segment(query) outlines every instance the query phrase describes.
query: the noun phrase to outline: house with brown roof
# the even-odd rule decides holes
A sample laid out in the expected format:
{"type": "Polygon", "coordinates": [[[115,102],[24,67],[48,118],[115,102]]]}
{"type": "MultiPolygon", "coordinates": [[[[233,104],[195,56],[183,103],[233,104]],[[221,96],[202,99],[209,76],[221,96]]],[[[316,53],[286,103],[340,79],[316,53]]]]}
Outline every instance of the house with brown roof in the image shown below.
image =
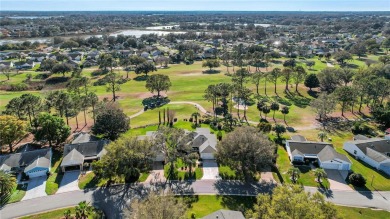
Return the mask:
{"type": "Polygon", "coordinates": [[[343,149],[355,157],[356,159],[361,160],[373,167],[384,172],[390,176],[390,139],[371,138],[366,140],[362,140],[348,141],[343,144],[343,149]]]}

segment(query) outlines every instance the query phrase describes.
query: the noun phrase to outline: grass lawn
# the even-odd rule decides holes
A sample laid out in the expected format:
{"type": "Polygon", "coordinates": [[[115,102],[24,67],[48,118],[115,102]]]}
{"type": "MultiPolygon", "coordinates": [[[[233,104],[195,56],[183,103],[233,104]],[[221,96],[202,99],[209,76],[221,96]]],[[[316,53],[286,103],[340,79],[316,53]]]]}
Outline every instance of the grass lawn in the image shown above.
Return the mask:
{"type": "Polygon", "coordinates": [[[21,200],[25,195],[27,187],[27,184],[18,184],[14,189],[7,203],[12,203],[21,201],[21,200]]]}
{"type": "Polygon", "coordinates": [[[168,178],[171,180],[183,180],[194,179],[198,180],[202,178],[203,176],[203,172],[202,168],[197,167],[193,166],[191,172],[192,170],[192,174],[193,175],[189,176],[189,172],[188,168],[184,162],[180,159],[176,159],[178,160],[174,163],[175,169],[176,167],[174,175],[172,175],[168,177],[170,164],[166,164],[164,167],[164,175],[168,180],[168,178]]]}
{"type": "Polygon", "coordinates": [[[243,211],[247,210],[252,208],[254,203],[255,203],[256,199],[255,197],[239,196],[225,196],[203,195],[193,196],[185,197],[184,199],[190,206],[187,212],[187,217],[190,218],[192,214],[195,214],[196,218],[200,218],[220,209],[238,210],[243,211]]]}
{"type": "Polygon", "coordinates": [[[359,208],[340,206],[336,206],[336,209],[341,213],[339,214],[345,218],[362,219],[381,219],[390,218],[390,212],[381,210],[375,210],[368,208],[359,208]]]}
{"type": "Polygon", "coordinates": [[[53,150],[52,160],[51,166],[49,179],[48,177],[46,184],[46,188],[45,190],[48,195],[52,195],[56,193],[58,189],[62,179],[63,175],[64,174],[60,173],[61,169],[60,166],[62,159],[62,153],[57,150],[53,150]]]}
{"type": "MultiPolygon", "coordinates": [[[[277,155],[278,153],[277,161],[277,165],[280,175],[275,172],[273,173],[275,179],[276,179],[280,182],[292,183],[290,177],[290,176],[287,172],[292,166],[288,157],[288,153],[287,152],[283,147],[279,146],[278,148],[277,155]]],[[[315,187],[320,186],[315,180],[316,178],[313,171],[308,166],[304,165],[299,165],[301,166],[295,166],[300,169],[301,173],[297,183],[306,186],[311,186],[315,187]]],[[[326,187],[327,188],[329,188],[329,183],[327,179],[323,179],[322,185],[326,187]]]]}
{"type": "MultiPolygon", "coordinates": [[[[100,179],[96,177],[94,172],[90,172],[86,174],[79,177],[79,188],[82,189],[92,188],[99,187],[106,185],[108,179],[100,179]]],[[[143,182],[148,178],[149,174],[150,173],[141,173],[140,178],[139,176],[138,182],[143,182]]],[[[114,178],[113,181],[113,183],[124,183],[124,179],[122,178],[114,178]]]]}
{"type": "Polygon", "coordinates": [[[218,170],[219,168],[219,174],[222,179],[228,179],[226,180],[232,179],[236,179],[237,177],[236,172],[229,167],[227,166],[219,165],[218,170]]]}
{"type": "Polygon", "coordinates": [[[70,207],[66,208],[63,208],[52,211],[47,212],[33,215],[22,217],[22,219],[48,219],[57,218],[61,218],[65,215],[63,213],[67,210],[71,210],[72,213],[76,212],[75,211],[75,207],[70,207]]]}

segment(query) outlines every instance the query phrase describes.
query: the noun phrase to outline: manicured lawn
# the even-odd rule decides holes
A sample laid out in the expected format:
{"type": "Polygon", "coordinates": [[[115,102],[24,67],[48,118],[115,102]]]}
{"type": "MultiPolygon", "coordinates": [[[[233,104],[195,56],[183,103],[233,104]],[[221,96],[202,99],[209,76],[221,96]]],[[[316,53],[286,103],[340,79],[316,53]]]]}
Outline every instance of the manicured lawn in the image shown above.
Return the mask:
{"type": "Polygon", "coordinates": [[[191,172],[192,170],[192,174],[193,175],[189,176],[189,170],[185,163],[180,159],[176,159],[178,160],[174,163],[175,167],[175,171],[174,175],[169,176],[169,172],[170,164],[166,164],[164,167],[164,175],[168,180],[168,175],[170,180],[181,180],[194,179],[198,180],[202,178],[203,176],[203,172],[202,168],[197,167],[193,166],[191,172]]]}
{"type": "Polygon", "coordinates": [[[256,199],[255,197],[239,196],[225,196],[203,195],[198,196],[193,196],[185,197],[184,200],[191,205],[190,206],[187,212],[187,217],[190,218],[192,214],[195,214],[196,218],[200,218],[205,216],[213,212],[221,209],[238,210],[244,211],[252,208],[254,203],[255,203],[256,199]]]}
{"type": "Polygon", "coordinates": [[[67,210],[71,210],[72,214],[73,215],[75,211],[75,207],[68,207],[70,208],[65,208],[59,209],[52,211],[47,212],[33,215],[22,217],[22,219],[45,219],[62,218],[64,216],[64,212],[67,210]]]}
{"type": "Polygon", "coordinates": [[[47,180],[46,184],[46,188],[45,190],[48,195],[52,195],[56,193],[58,189],[62,179],[63,175],[63,173],[60,173],[61,169],[60,166],[62,159],[62,153],[57,150],[53,150],[52,162],[51,165],[52,165],[50,171],[51,174],[47,180]]]}
{"type": "Polygon", "coordinates": [[[336,206],[337,210],[341,213],[339,214],[345,218],[358,219],[385,219],[390,218],[390,212],[381,210],[374,210],[367,208],[357,208],[341,206],[336,206]]]}
{"type": "Polygon", "coordinates": [[[236,179],[237,177],[236,172],[229,167],[227,166],[219,165],[219,174],[222,179],[226,179],[227,180],[232,179],[236,179]]]}
{"type": "MultiPolygon", "coordinates": [[[[281,180],[275,172],[274,176],[278,181],[288,183],[292,183],[291,178],[290,180],[290,175],[287,173],[289,169],[293,167],[290,163],[287,152],[283,147],[279,146],[278,149],[277,165],[280,175],[282,178],[281,180]]],[[[301,173],[297,183],[306,186],[314,186],[312,187],[321,186],[315,180],[316,178],[313,171],[308,166],[304,165],[298,165],[300,166],[295,166],[300,169],[301,173]]],[[[323,180],[322,185],[327,188],[329,188],[329,183],[327,179],[321,179],[323,180]]]]}
{"type": "MultiPolygon", "coordinates": [[[[108,179],[100,179],[96,177],[94,172],[90,172],[86,174],[81,176],[79,179],[79,188],[82,189],[92,188],[104,186],[108,181],[108,179]]],[[[141,173],[140,178],[139,176],[138,182],[143,182],[148,178],[149,174],[150,173],[141,173]]],[[[122,178],[114,178],[112,183],[124,183],[124,179],[122,178]]]]}
{"type": "Polygon", "coordinates": [[[27,187],[27,184],[20,184],[16,186],[13,191],[10,197],[9,198],[8,203],[12,203],[21,201],[21,200],[25,195],[27,187]]]}

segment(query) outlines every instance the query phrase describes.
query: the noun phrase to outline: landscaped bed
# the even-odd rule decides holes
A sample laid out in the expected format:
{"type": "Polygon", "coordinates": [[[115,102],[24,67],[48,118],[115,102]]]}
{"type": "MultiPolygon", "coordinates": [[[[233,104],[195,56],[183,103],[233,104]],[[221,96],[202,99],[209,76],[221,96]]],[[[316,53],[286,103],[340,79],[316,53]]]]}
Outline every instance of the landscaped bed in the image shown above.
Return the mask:
{"type": "Polygon", "coordinates": [[[181,159],[176,159],[178,160],[174,163],[175,169],[174,173],[170,175],[169,172],[170,164],[166,164],[164,167],[164,175],[167,179],[174,180],[190,180],[190,179],[194,180],[194,179],[198,180],[202,178],[203,176],[203,172],[202,168],[194,166],[192,168],[191,173],[190,175],[189,168],[181,159]]]}

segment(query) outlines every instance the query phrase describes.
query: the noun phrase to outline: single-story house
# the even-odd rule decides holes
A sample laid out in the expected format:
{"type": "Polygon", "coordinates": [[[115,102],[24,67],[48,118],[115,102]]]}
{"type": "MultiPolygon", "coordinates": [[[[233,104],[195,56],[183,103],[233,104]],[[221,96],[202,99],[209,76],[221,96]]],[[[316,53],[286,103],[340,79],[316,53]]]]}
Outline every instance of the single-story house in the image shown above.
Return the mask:
{"type": "Polygon", "coordinates": [[[51,148],[47,148],[41,149],[36,150],[4,155],[0,156],[0,170],[7,172],[12,172],[16,173],[22,171],[31,178],[42,176],[44,176],[50,171],[52,154],[51,148]]]}
{"type": "Polygon", "coordinates": [[[370,138],[372,139],[364,140],[348,141],[344,143],[343,148],[345,150],[349,153],[354,156],[358,159],[363,161],[373,167],[384,172],[390,176],[390,139],[370,138]]]}
{"type": "Polygon", "coordinates": [[[95,160],[99,160],[107,151],[103,148],[110,142],[107,140],[101,140],[97,141],[92,141],[86,142],[80,141],[80,143],[77,143],[67,144],[64,146],[63,159],[61,163],[61,168],[63,172],[70,170],[78,169],[82,170],[85,162],[88,161],[90,162],[95,160]]]}
{"type": "Polygon", "coordinates": [[[291,140],[286,140],[286,149],[288,153],[289,157],[292,162],[303,162],[305,158],[313,159],[317,159],[319,166],[324,169],[346,170],[350,170],[352,164],[350,160],[346,156],[335,151],[332,144],[327,143],[323,142],[295,141],[291,140]]]}
{"type": "Polygon", "coordinates": [[[239,211],[235,211],[222,209],[217,211],[216,211],[202,218],[203,219],[245,219],[244,215],[239,211]]]}

